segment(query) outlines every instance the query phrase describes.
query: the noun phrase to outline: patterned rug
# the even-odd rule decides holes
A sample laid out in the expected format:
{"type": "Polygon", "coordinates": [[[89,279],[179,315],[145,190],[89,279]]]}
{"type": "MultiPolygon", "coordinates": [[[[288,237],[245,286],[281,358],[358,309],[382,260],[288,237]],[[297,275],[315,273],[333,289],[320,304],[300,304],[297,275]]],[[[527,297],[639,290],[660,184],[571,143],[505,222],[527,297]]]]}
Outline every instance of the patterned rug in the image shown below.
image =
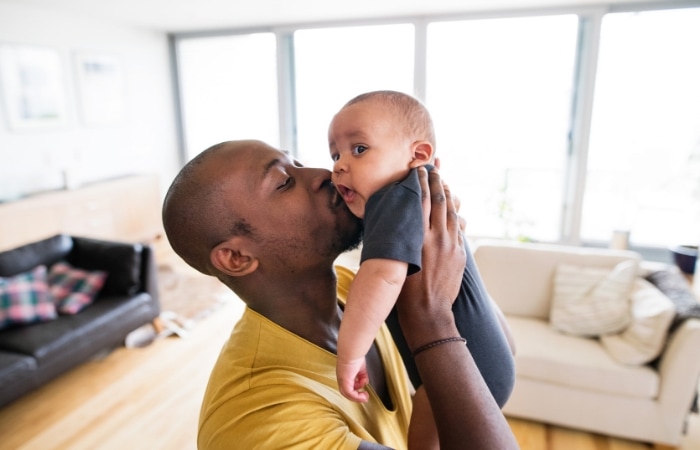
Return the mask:
{"type": "Polygon", "coordinates": [[[241,301],[216,278],[204,275],[182,264],[172,263],[159,265],[158,272],[158,278],[161,309],[166,317],[171,317],[186,328],[196,325],[197,322],[213,313],[228,302],[236,302],[241,301]]]}

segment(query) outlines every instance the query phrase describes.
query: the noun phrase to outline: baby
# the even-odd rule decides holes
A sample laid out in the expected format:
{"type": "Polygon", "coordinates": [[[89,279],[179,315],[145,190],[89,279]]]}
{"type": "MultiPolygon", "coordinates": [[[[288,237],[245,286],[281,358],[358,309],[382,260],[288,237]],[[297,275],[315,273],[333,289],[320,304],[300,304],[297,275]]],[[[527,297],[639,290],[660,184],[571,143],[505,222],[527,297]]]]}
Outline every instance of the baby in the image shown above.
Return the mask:
{"type": "MultiPolygon", "coordinates": [[[[392,91],[376,91],[363,94],[349,101],[332,119],[329,129],[329,149],[334,163],[332,181],[353,214],[364,220],[364,233],[361,263],[350,289],[339,333],[337,353],[337,378],[341,393],[351,400],[363,402],[368,399],[365,357],[382,323],[386,322],[399,349],[412,382],[417,389],[416,398],[423,395],[418,372],[399,326],[394,306],[406,277],[420,270],[423,218],[417,168],[426,165],[430,169],[434,158],[435,140],[432,122],[428,111],[418,100],[406,94],[392,91]]],[[[459,296],[453,305],[457,326],[497,403],[502,407],[510,396],[514,381],[514,361],[509,331],[501,312],[488,296],[465,240],[467,259],[459,296]]],[[[455,337],[435,343],[424,351],[428,351],[436,345],[457,345],[462,339],[455,337]]]]}

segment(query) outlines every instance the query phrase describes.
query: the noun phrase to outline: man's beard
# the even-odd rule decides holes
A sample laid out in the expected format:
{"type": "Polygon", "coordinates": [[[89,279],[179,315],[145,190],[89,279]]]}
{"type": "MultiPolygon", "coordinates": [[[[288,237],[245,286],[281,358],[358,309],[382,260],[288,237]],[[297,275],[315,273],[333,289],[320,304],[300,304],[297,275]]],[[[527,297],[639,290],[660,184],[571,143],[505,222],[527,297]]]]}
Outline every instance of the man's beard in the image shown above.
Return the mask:
{"type": "Polygon", "coordinates": [[[358,248],[362,241],[364,228],[363,220],[358,218],[351,213],[344,203],[338,215],[337,228],[337,233],[333,247],[336,255],[358,248]]]}
{"type": "Polygon", "coordinates": [[[350,234],[348,236],[344,241],[341,246],[342,247],[340,252],[343,253],[357,249],[360,245],[362,241],[364,228],[363,223],[361,219],[357,219],[359,223],[356,233],[350,234]]]}

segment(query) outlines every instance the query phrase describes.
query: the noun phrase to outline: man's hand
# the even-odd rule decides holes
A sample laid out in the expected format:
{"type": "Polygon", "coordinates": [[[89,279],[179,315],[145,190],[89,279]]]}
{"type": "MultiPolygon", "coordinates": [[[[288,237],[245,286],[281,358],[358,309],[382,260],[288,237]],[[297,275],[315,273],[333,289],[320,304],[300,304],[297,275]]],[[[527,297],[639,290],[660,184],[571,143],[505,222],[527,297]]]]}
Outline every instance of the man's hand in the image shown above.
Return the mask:
{"type": "Polygon", "coordinates": [[[422,257],[422,267],[421,271],[407,278],[398,301],[398,310],[402,329],[414,331],[405,336],[409,347],[414,349],[433,340],[441,338],[435,335],[441,328],[445,337],[458,336],[451,311],[452,303],[458,294],[466,261],[466,255],[460,231],[459,219],[449,189],[445,189],[436,168],[429,173],[421,167],[418,172],[422,190],[423,216],[425,233],[422,257]],[[427,336],[421,337],[424,332],[427,336]]]}
{"type": "MultiPolygon", "coordinates": [[[[425,231],[422,270],[407,278],[397,304],[399,319],[407,343],[410,349],[426,348],[413,357],[420,374],[428,401],[415,404],[410,429],[416,431],[415,436],[427,436],[432,447],[434,442],[430,422],[414,423],[433,414],[440,449],[503,450],[517,449],[518,445],[506,420],[488,388],[467,347],[461,341],[451,309],[453,301],[457,295],[465,266],[466,256],[461,237],[459,219],[449,189],[445,189],[436,170],[431,171],[429,176],[422,167],[419,172],[423,196],[425,231]]],[[[409,448],[422,444],[410,441],[409,448]]]]}

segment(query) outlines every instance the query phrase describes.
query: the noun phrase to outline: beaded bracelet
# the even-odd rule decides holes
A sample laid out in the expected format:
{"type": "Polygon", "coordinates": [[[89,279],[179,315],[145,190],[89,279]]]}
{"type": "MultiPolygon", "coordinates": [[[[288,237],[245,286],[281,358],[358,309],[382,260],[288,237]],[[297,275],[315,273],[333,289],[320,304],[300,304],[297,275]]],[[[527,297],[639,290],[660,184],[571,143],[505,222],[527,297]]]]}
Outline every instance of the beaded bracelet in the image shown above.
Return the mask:
{"type": "Polygon", "coordinates": [[[455,342],[459,341],[466,344],[466,339],[459,337],[449,337],[451,338],[446,338],[434,341],[419,347],[412,353],[412,357],[414,357],[420,353],[424,351],[443,344],[451,342],[455,342]]]}

